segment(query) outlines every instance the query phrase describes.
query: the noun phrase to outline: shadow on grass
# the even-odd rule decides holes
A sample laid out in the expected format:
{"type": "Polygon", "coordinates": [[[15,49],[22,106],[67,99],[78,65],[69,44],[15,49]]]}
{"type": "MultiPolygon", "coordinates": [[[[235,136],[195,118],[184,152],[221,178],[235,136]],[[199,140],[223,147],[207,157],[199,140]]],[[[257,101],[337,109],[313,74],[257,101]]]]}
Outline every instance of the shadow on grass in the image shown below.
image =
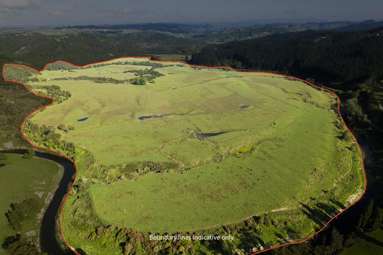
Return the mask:
{"type": "Polygon", "coordinates": [[[345,207],[338,201],[333,200],[335,201],[330,201],[334,204],[318,203],[310,206],[306,204],[302,203],[300,203],[303,213],[317,224],[317,225],[322,226],[325,224],[340,211],[338,210],[345,207]]]}
{"type": "Polygon", "coordinates": [[[346,206],[337,200],[333,199],[330,199],[330,202],[334,204],[335,206],[341,209],[345,209],[346,207],[346,206]]]}
{"type": "Polygon", "coordinates": [[[383,241],[381,241],[364,233],[360,231],[359,232],[358,230],[357,235],[360,239],[366,240],[365,241],[373,244],[377,246],[379,246],[383,248],[383,241]]]}

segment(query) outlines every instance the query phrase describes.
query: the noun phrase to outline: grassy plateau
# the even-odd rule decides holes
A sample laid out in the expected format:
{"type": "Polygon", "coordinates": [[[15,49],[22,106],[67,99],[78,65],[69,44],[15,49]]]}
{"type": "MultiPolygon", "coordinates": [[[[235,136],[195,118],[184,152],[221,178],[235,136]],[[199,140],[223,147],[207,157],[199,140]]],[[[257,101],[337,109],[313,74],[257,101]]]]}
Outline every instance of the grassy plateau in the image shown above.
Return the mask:
{"type": "Polygon", "coordinates": [[[359,150],[338,115],[336,98],[328,93],[311,87],[299,81],[272,74],[251,72],[240,72],[215,68],[193,67],[179,62],[158,62],[147,59],[125,58],[79,67],[62,62],[49,63],[43,71],[37,72],[24,66],[6,65],[4,71],[5,79],[23,83],[36,93],[52,97],[54,101],[52,105],[36,113],[25,123],[23,130],[31,141],[38,146],[62,152],[75,160],[78,168],[77,180],[62,213],[61,226],[65,237],[70,244],[90,254],[153,254],[164,252],[209,253],[212,248],[204,243],[194,241],[170,246],[159,242],[148,242],[148,233],[221,233],[234,235],[233,242],[223,244],[222,252],[258,250],[264,247],[306,237],[325,224],[332,216],[358,199],[363,192],[363,175],[359,150]],[[255,234],[251,240],[244,240],[244,232],[255,234]]]}

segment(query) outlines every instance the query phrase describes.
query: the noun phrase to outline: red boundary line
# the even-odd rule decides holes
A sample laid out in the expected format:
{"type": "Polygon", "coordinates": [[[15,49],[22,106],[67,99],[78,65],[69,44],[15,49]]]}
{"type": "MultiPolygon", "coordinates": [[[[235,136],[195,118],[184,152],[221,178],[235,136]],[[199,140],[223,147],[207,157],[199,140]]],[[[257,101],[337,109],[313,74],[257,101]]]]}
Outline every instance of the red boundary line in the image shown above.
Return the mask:
{"type": "Polygon", "coordinates": [[[50,65],[56,63],[64,63],[81,68],[104,63],[120,59],[132,58],[152,60],[158,62],[163,62],[182,63],[193,68],[198,68],[221,69],[242,72],[254,72],[268,74],[285,78],[291,80],[299,81],[318,90],[326,92],[337,99],[337,113],[344,127],[352,136],[353,143],[357,145],[358,150],[361,157],[361,167],[363,174],[364,190],[357,200],[347,207],[341,210],[318,230],[306,237],[306,238],[290,241],[286,243],[273,245],[263,250],[252,252],[253,255],[267,252],[292,245],[301,244],[309,241],[328,228],[330,224],[342,214],[360,201],[363,197],[367,189],[367,179],[364,161],[364,155],[360,145],[357,141],[356,137],[350,128],[348,127],[341,114],[341,101],[339,96],[331,89],[325,86],[317,85],[312,82],[292,76],[276,72],[263,72],[256,70],[244,69],[240,69],[224,66],[194,65],[181,61],[159,60],[154,57],[146,56],[128,56],[124,57],[113,58],[109,60],[98,61],[89,64],[81,65],[70,63],[69,61],[59,60],[49,62],[40,69],[24,64],[4,64],[2,71],[3,78],[5,82],[11,83],[22,86],[36,96],[49,100],[49,103],[38,107],[25,116],[19,128],[22,137],[33,149],[46,151],[55,155],[63,157],[72,162],[74,166],[74,174],[72,180],[67,189],[67,191],[61,203],[58,215],[59,217],[57,224],[58,225],[60,238],[67,247],[76,255],[80,255],[65,239],[62,230],[60,226],[61,222],[62,209],[68,197],[69,193],[71,193],[77,173],[77,167],[76,162],[60,152],[40,147],[33,144],[28,138],[23,131],[23,128],[27,120],[38,112],[43,110],[53,103],[53,98],[45,95],[38,94],[24,84],[15,80],[8,80],[5,75],[5,71],[8,66],[28,67],[36,71],[40,74],[50,65]]]}

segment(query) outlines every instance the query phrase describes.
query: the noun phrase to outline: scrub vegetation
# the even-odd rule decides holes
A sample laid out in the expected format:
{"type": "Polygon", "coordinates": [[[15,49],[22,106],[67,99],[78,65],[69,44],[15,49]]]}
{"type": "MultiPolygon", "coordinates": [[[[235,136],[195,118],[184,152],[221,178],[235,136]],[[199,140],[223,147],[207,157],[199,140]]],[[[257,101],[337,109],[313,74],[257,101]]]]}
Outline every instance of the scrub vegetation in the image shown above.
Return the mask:
{"type": "MultiPolygon", "coordinates": [[[[41,87],[54,86],[54,91],[66,91],[71,95],[63,100],[54,100],[53,105],[34,115],[22,129],[36,145],[63,152],[76,161],[78,174],[74,189],[65,205],[61,221],[64,235],[69,243],[89,254],[136,254],[220,251],[224,253],[257,250],[271,245],[305,237],[324,225],[333,215],[359,198],[363,191],[363,182],[360,153],[350,134],[344,127],[337,113],[336,97],[308,86],[302,82],[281,76],[259,73],[245,73],[220,69],[196,68],[180,63],[163,64],[147,59],[133,59],[125,58],[79,68],[66,68],[62,62],[58,68],[49,68],[39,73],[24,69],[18,82],[25,82],[31,89],[44,93],[41,87]],[[195,241],[150,241],[150,233],[187,233],[233,235],[234,241],[217,241],[215,248],[212,242],[195,241]],[[143,79],[137,85],[132,79],[143,79]]],[[[14,68],[21,66],[6,65],[5,79],[19,79],[14,68]]]]}

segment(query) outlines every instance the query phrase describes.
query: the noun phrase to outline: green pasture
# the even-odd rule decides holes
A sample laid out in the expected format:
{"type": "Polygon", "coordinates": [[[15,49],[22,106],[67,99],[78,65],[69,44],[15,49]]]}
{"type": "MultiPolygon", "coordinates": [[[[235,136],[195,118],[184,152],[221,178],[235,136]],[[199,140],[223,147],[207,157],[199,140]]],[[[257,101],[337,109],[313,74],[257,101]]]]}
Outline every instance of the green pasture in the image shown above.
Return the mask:
{"type": "Polygon", "coordinates": [[[28,86],[38,91],[41,86],[55,85],[71,94],[70,98],[61,103],[57,103],[33,116],[29,121],[40,126],[45,125],[55,130],[63,140],[73,143],[78,151],[87,151],[93,156],[97,166],[90,169],[79,168],[78,180],[86,184],[86,191],[89,195],[94,212],[102,222],[146,232],[178,232],[203,230],[240,222],[252,216],[287,210],[300,211],[301,205],[314,201],[326,204],[336,202],[336,210],[351,203],[360,196],[364,184],[360,164],[361,156],[349,133],[343,127],[336,111],[336,99],[329,94],[306,85],[302,82],[287,79],[281,76],[259,73],[229,71],[220,69],[194,68],[182,63],[167,62],[162,65],[147,59],[132,59],[126,58],[70,70],[46,70],[29,78],[28,86]],[[163,75],[144,85],[129,84],[128,80],[136,76],[135,71],[152,68],[163,75]],[[144,170],[145,174],[137,173],[132,177],[129,166],[148,161],[173,166],[168,169],[157,171],[144,170]],[[118,79],[122,83],[94,82],[95,77],[118,79]],[[60,126],[71,126],[70,130],[60,130],[60,126]]]}
{"type": "MultiPolygon", "coordinates": [[[[48,196],[53,193],[58,184],[63,170],[53,162],[36,158],[25,158],[21,155],[17,154],[5,153],[7,154],[0,154],[0,156],[4,155],[6,159],[0,160],[0,240],[1,245],[7,237],[19,233],[28,237],[38,243],[38,236],[41,218],[44,212],[43,208],[47,206],[49,202],[48,196]],[[17,211],[13,213],[12,219],[14,220],[15,226],[11,226],[5,215],[7,212],[11,211],[11,204],[17,204],[17,211]],[[25,201],[29,201],[27,204],[25,201]]],[[[0,248],[0,254],[6,254],[6,252],[0,248]]]]}

